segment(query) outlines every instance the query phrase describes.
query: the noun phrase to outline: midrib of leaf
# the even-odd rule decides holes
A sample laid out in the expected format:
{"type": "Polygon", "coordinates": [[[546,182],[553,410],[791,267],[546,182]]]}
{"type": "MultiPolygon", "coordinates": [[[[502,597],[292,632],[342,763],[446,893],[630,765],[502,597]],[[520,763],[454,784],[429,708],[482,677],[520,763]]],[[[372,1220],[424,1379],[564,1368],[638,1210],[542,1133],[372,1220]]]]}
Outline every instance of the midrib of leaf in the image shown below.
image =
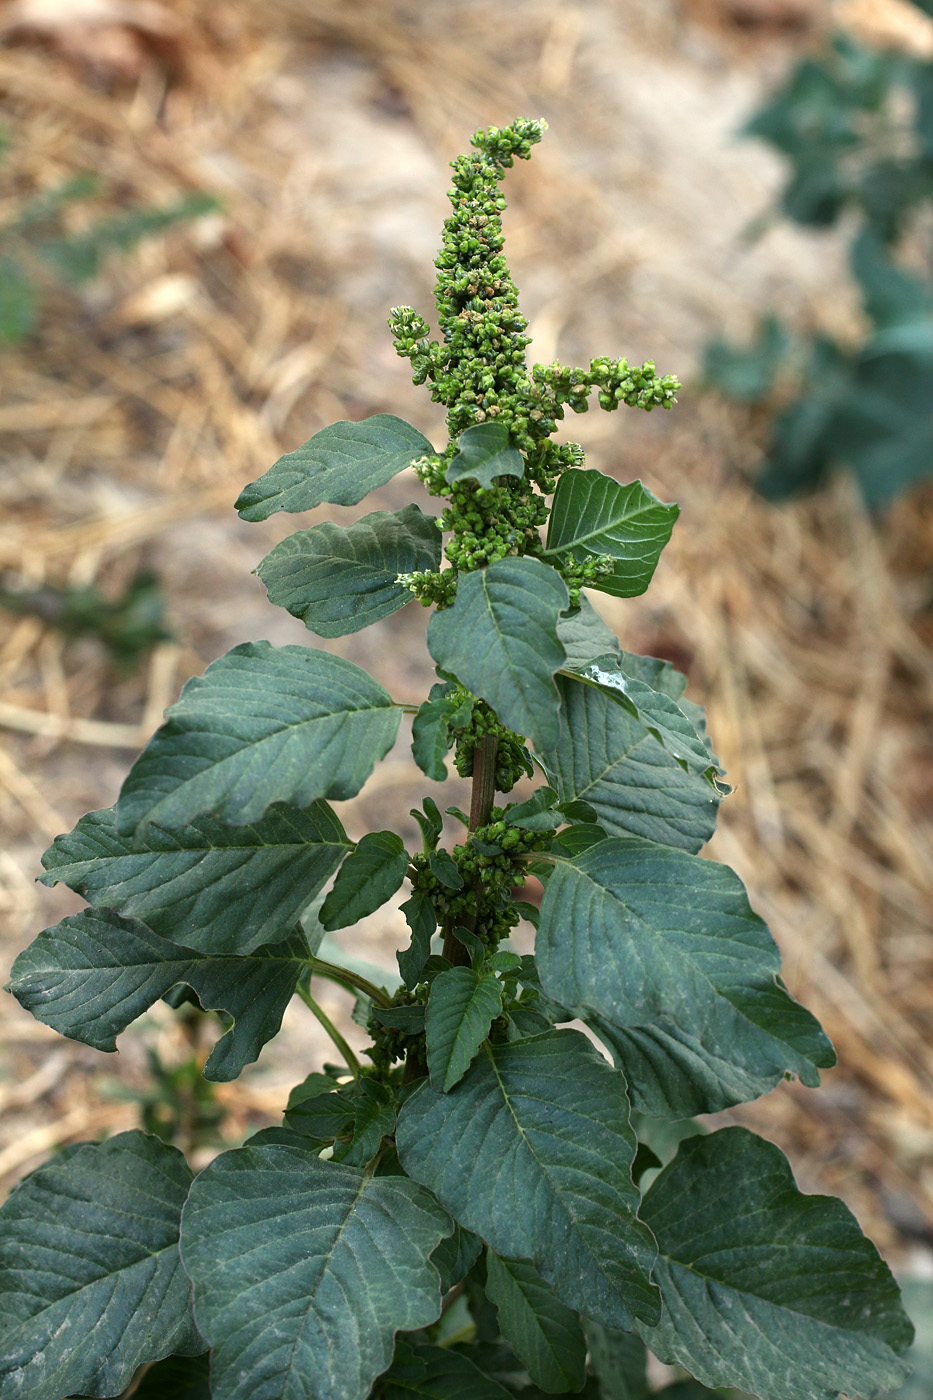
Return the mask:
{"type": "MultiPolygon", "coordinates": [[[[673,951],[685,959],[696,974],[712,991],[714,997],[722,999],[728,1005],[749,1025],[772,1038],[776,1038],[774,1030],[761,1025],[750,1017],[746,1011],[729,997],[726,992],[716,986],[711,977],[699,964],[691,954],[673,947],[673,951]]],[[[664,930],[654,928],[646,919],[613,893],[607,890],[611,898],[621,906],[634,924],[642,931],[647,933],[650,937],[659,940],[666,949],[672,949],[672,942],[664,930]]],[[[578,869],[570,861],[558,856],[551,859],[568,866],[572,869],[578,869]]],[[[620,1026],[615,1028],[621,1031],[641,1029],[640,1025],[620,1026]]],[[[697,887],[680,884],[681,889],[697,889],[697,887]]],[[[651,886],[652,882],[644,881],[646,885],[651,886]]],[[[595,1013],[604,1016],[602,1011],[595,1013]]],[[[651,977],[652,983],[657,979],[651,977]]],[[[593,879],[592,884],[598,884],[593,879]]],[[[773,968],[771,974],[772,978],[774,974],[773,968]]],[[[606,889],[605,885],[599,888],[606,889]]],[[[722,1058],[721,1053],[717,1058],[722,1058]]],[[[741,962],[741,958],[735,960],[741,962]]]]}
{"type": "Polygon", "coordinates": [[[506,660],[509,674],[516,679],[516,684],[524,701],[528,703],[528,693],[526,687],[520,683],[525,674],[522,668],[516,667],[511,663],[506,637],[499,626],[494,607],[488,589],[485,570],[481,570],[481,580],[480,580],[488,613],[496,634],[497,640],[506,660]]]}
{"type": "MultiPolygon", "coordinates": [[[[584,533],[571,536],[564,544],[545,549],[544,554],[559,554],[577,545],[586,543],[603,535],[610,529],[634,519],[640,514],[644,514],[645,510],[633,510],[626,514],[622,514],[614,518],[610,515],[605,523],[584,533]]],[[[649,508],[654,508],[655,503],[650,503],[649,508]]],[[[629,545],[635,542],[624,542],[629,545]]]]}
{"type": "MultiPolygon", "coordinates": [[[[571,1221],[577,1232],[581,1245],[585,1243],[586,1252],[593,1260],[599,1275],[606,1281],[611,1292],[617,1292],[617,1287],[607,1275],[600,1259],[594,1255],[588,1242],[585,1242],[578,1217],[564,1197],[565,1193],[561,1191],[554,1184],[548,1170],[535,1151],[520,1124],[512,1106],[511,1100],[487,1042],[482,1048],[491,1063],[495,1077],[518,1134],[553,1191],[555,1198],[560,1201],[562,1208],[571,1221]]],[[[521,1096],[546,1107],[553,1107],[549,1100],[540,1098],[525,1091],[521,1096]]]]}

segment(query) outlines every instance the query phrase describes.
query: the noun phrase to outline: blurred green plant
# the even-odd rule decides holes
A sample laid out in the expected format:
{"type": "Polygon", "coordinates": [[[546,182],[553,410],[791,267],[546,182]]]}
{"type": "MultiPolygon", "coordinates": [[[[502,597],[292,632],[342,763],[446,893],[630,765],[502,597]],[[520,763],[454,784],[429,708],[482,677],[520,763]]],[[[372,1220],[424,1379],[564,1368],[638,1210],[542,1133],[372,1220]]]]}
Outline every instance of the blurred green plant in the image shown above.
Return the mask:
{"type": "Polygon", "coordinates": [[[172,633],[166,628],[164,601],[158,576],[152,571],[144,570],[136,573],[122,594],[113,600],[107,598],[95,586],[65,587],[45,584],[36,589],[22,590],[0,581],[0,608],[17,614],[38,617],[70,639],[86,636],[96,636],[122,671],[132,671],[155,645],[172,638],[172,633]]]}
{"type": "MultiPolygon", "coordinates": [[[[862,297],[866,328],[860,343],[845,347],[826,335],[795,336],[773,315],[764,318],[751,345],[714,341],[705,352],[704,377],[728,397],[762,407],[771,419],[766,465],[757,483],[765,495],[777,499],[821,485],[835,466],[845,465],[854,473],[867,504],[877,508],[933,471],[933,272],[927,227],[933,208],[933,63],[905,55],[878,51],[838,34],[825,58],[800,62],[783,88],[746,124],[745,133],[768,141],[790,162],[791,172],[778,206],[786,216],[808,227],[827,228],[845,216],[857,222],[849,260],[862,297]]],[[[933,14],[930,0],[918,7],[933,14]]]]}
{"type": "MultiPolygon", "coordinates": [[[[93,173],[79,173],[26,200],[12,220],[0,226],[0,348],[20,343],[35,331],[43,294],[51,280],[73,287],[97,277],[110,255],[131,252],[141,240],[220,208],[215,198],[197,191],[162,207],[141,206],[99,217],[79,232],[69,232],[65,225],[65,214],[74,204],[85,204],[105,194],[103,182],[93,173]]],[[[9,147],[9,136],[0,132],[0,161],[9,147]]]]}

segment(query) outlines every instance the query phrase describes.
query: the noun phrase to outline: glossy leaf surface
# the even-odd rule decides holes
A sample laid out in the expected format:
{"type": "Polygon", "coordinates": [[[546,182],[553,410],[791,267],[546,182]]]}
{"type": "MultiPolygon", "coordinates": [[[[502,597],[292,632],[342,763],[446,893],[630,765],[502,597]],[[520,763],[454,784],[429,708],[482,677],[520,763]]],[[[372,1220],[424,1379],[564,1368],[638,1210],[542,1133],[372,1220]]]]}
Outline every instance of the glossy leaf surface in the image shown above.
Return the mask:
{"type": "Polygon", "coordinates": [[[462,1226],[483,1237],[502,1257],[529,1259],[565,1305],[611,1325],[631,1327],[634,1316],[658,1317],[658,1299],[649,1279],[654,1247],[649,1233],[635,1217],[639,1197],[629,1175],[636,1144],[629,1124],[624,1082],[579,1032],[561,1030],[503,1045],[485,1045],[460,1084],[446,1095],[424,1083],[404,1104],[398,1121],[397,1144],[403,1168],[429,1188],[462,1226]]]}
{"type": "Polygon", "coordinates": [[[635,1108],[665,1119],[718,1110],[768,1091],[788,1072],[812,1086],[819,1082],[818,1069],[835,1063],[832,1048],[813,1017],[789,997],[778,977],[781,957],[766,925],[751,909],[741,880],[725,866],[632,837],[600,841],[568,861],[559,860],[546,884],[536,944],[536,960],[544,990],[564,1006],[595,1012],[610,1028],[613,1053],[626,1074],[635,1108]]]}
{"type": "Polygon", "coordinates": [[[438,569],[441,555],[441,536],[433,517],[425,516],[415,504],[397,513],[375,512],[346,527],[327,521],[284,539],[261,563],[256,571],[267,588],[270,602],[283,607],[319,636],[330,638],[351,634],[394,613],[413,599],[410,590],[398,581],[399,574],[438,569]]]}
{"type": "Polygon", "coordinates": [[[593,579],[590,587],[621,597],[635,597],[647,589],[663,548],[670,538],[679,510],[678,506],[661,502],[637,480],[624,486],[599,471],[572,469],[563,471],[558,480],[548,525],[547,553],[568,556],[579,561],[591,556],[608,555],[615,561],[612,572],[593,579]]]}
{"type": "Polygon", "coordinates": [[[544,751],[555,744],[558,734],[558,693],[553,675],[564,662],[566,652],[557,637],[557,623],[569,600],[566,586],[556,570],[530,557],[508,557],[460,577],[453,606],[433,614],[426,635],[431,656],[444,671],[454,674],[473,693],[487,701],[505,725],[530,738],[537,749],[544,751]]]}
{"type": "Polygon", "coordinates": [[[15,960],[11,974],[11,989],[18,1002],[46,1025],[97,1050],[116,1050],[116,1037],[172,988],[181,985],[192,987],[204,1009],[227,1012],[235,1022],[214,1047],[204,1068],[205,1079],[234,1080],[243,1068],[257,1058],[264,1044],[277,1034],[309,953],[306,943],[297,931],[284,942],[256,949],[252,956],[239,958],[197,952],[161,937],[137,919],[126,919],[109,909],[86,909],[45,930],[15,960]]]}
{"type": "Polygon", "coordinates": [[[117,806],[117,831],[126,835],[152,823],[169,829],[186,825],[205,812],[234,826],[258,821],[275,801],[303,806],[322,798],[344,799],[355,795],[395,740],[401,715],[382,686],[358,667],[334,655],[297,646],[275,647],[260,641],[238,646],[207,668],[204,676],[190,681],[125,780],[117,806]]]}
{"type": "Polygon", "coordinates": [[[156,934],[205,953],[241,955],[280,937],[327,882],[352,845],[335,813],[323,802],[314,802],[307,810],[276,805],[254,824],[229,827],[204,815],[186,827],[168,831],[150,824],[142,847],[131,837],[117,833],[114,807],[86,814],[70,833],[57,837],[43,857],[43,884],[65,883],[96,907],[105,907],[145,922],[156,934]]]}
{"type": "Polygon", "coordinates": [[[391,1364],[395,1331],[425,1327],[437,1319],[441,1307],[440,1280],[429,1256],[452,1226],[446,1214],[423,1188],[399,1176],[376,1177],[283,1145],[240,1149],[220,1155],[196,1180],[183,1216],[182,1247],[185,1268],[194,1280],[196,1316],[212,1347],[212,1395],[219,1400],[365,1400],[376,1377],[391,1364]]]}
{"type": "Polygon", "coordinates": [[[243,520],[262,521],[277,511],[300,512],[325,504],[354,505],[423,455],[433,454],[433,446],[417,429],[394,415],[378,414],[358,422],[342,420],[321,430],[302,446],[280,458],[268,472],[245,488],[235,504],[243,520]]]}
{"type": "Polygon", "coordinates": [[[664,1313],[657,1327],[638,1327],[647,1344],[664,1361],[678,1361],[707,1386],[733,1385],[765,1400],[836,1400],[840,1392],[871,1397],[901,1382],[907,1370],[899,1355],[909,1346],[913,1330],[900,1305],[898,1289],[889,1271],[842,1201],[800,1194],[781,1150],[739,1127],[685,1140],[675,1160],[661,1173],[646,1196],[642,1213],[658,1239],[660,1256],[655,1274],[664,1299],[664,1313]]]}
{"type": "Polygon", "coordinates": [[[137,1366],[175,1353],[190,1355],[206,1349],[193,1323],[190,1284],[180,1264],[178,1246],[180,1216],[192,1175],[179,1151],[142,1132],[124,1132],[102,1144],[83,1144],[44,1165],[18,1185],[0,1210],[0,1392],[1,1400],[56,1400],[77,1392],[98,1397],[117,1395],[130,1381],[137,1366]]]}

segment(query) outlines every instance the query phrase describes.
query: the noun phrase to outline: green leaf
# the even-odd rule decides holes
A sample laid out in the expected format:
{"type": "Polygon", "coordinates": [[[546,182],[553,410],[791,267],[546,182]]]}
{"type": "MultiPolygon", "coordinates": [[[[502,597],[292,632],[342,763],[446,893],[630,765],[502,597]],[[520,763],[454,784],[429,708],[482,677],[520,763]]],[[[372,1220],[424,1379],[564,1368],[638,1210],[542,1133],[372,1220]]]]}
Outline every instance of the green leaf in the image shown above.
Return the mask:
{"type": "Polygon", "coordinates": [[[566,655],[565,668],[575,671],[598,659],[613,653],[619,654],[619,642],[611,628],[600,616],[586,597],[581,595],[578,607],[562,615],[558,622],[558,638],[565,647],[566,655]]]}
{"type": "Polygon", "coordinates": [[[466,1355],[443,1347],[421,1345],[416,1348],[401,1342],[393,1366],[381,1381],[380,1392],[384,1400],[411,1400],[412,1396],[430,1400],[510,1400],[512,1393],[481,1372],[466,1355]]]}
{"type": "Polygon", "coordinates": [[[424,773],[434,781],[446,781],[448,774],[444,759],[455,739],[449,730],[462,728],[469,722],[473,705],[471,697],[458,703],[454,695],[450,694],[454,689],[453,685],[432,687],[430,698],[420,706],[412,724],[412,750],[415,760],[424,773]]]}
{"type": "Polygon", "coordinates": [[[47,885],[63,882],[97,908],[103,906],[144,921],[155,933],[206,953],[240,955],[279,938],[323,887],[352,845],[338,818],[325,802],[314,802],[306,811],[278,804],[252,825],[228,827],[206,816],[170,833],[150,824],[144,849],[117,833],[114,807],[86,814],[71,833],[57,837],[42,859],[46,872],[39,878],[47,885]]]}
{"type": "Polygon", "coordinates": [[[831,1045],[810,1013],[791,999],[779,979],[780,955],[766,925],[752,910],[740,879],[724,865],[632,837],[610,838],[555,866],[544,891],[535,954],[543,989],[563,1005],[597,1014],[592,1027],[606,1040],[629,1082],[633,1106],[659,1118],[678,1118],[719,1110],[769,1091],[785,1074],[793,1073],[811,1087],[819,1083],[818,1069],[835,1063],[831,1045]]]}
{"type": "Polygon", "coordinates": [[[568,469],[559,476],[548,525],[547,553],[582,561],[591,556],[610,555],[615,562],[612,572],[590,580],[589,586],[619,597],[632,597],[644,593],[649,584],[664,546],[670,538],[679,510],[677,504],[664,504],[638,481],[623,486],[597,470],[568,469]]]}
{"type": "MultiPolygon", "coordinates": [[[[579,682],[597,687],[621,706],[635,719],[640,722],[671,755],[685,772],[703,775],[719,797],[723,795],[716,781],[720,770],[695,726],[672,697],[626,671],[619,656],[610,654],[575,669],[565,666],[564,671],[579,682]]],[[[634,660],[648,660],[644,658],[630,658],[634,660]]]]}
{"type": "Polygon", "coordinates": [[[526,1368],[533,1383],[549,1393],[573,1392],[581,1389],[585,1381],[586,1341],[577,1315],[561,1303],[550,1288],[527,1262],[504,1260],[490,1250],[487,1255],[486,1295],[496,1305],[501,1332],[526,1368]]]}
{"type": "Polygon", "coordinates": [[[392,1095],[374,1080],[361,1079],[355,1100],[353,1118],[348,1143],[340,1142],[335,1145],[333,1160],[353,1167],[362,1167],[369,1163],[379,1149],[383,1139],[393,1134],[396,1121],[396,1109],[392,1095]]]}
{"type": "Polygon", "coordinates": [[[395,740],[401,716],[385,689],[361,669],[334,655],[298,646],[273,647],[267,642],[241,644],[209,666],[202,677],[190,680],[125,780],[117,806],[117,831],[125,835],[153,824],[171,829],[186,825],[205,812],[234,826],[257,821],[275,801],[305,806],[320,798],[344,799],[354,796],[395,740]]]}
{"type": "Polygon", "coordinates": [[[328,521],[288,537],[267,555],[256,571],[267,588],[270,601],[287,609],[317,635],[329,638],[350,634],[393,614],[412,600],[412,592],[397,579],[400,574],[438,569],[441,557],[441,536],[434,517],[424,515],[416,505],[409,505],[398,513],[374,512],[345,528],[328,521]]]}
{"type": "Polygon", "coordinates": [[[185,1268],[194,1282],[198,1323],[212,1345],[212,1394],[215,1400],[272,1400],[365,1400],[376,1377],[390,1365],[395,1333],[428,1326],[440,1316],[440,1277],[429,1255],[452,1227],[449,1218],[424,1189],[399,1176],[372,1176],[356,1168],[324,1162],[313,1155],[283,1145],[240,1149],[220,1155],[195,1181],[183,1215],[182,1252],[185,1268]]]}
{"type": "Polygon", "coordinates": [[[637,1145],[630,1127],[624,1080],[580,1033],[565,1029],[503,1045],[486,1044],[460,1084],[446,1095],[423,1083],[402,1107],[397,1127],[397,1147],[405,1172],[434,1192],[460,1225],[480,1235],[502,1257],[528,1259],[567,1306],[610,1325],[631,1328],[635,1316],[656,1320],[660,1312],[656,1292],[649,1280],[654,1251],[652,1238],[635,1216],[639,1198],[629,1174],[637,1145]]]}
{"type": "Polygon", "coordinates": [[[11,990],[21,1004],[39,1020],[69,1037],[104,1051],[116,1050],[116,1036],[174,986],[190,985],[204,1008],[227,1012],[235,1022],[214,1047],[203,1071],[206,1078],[222,1082],[237,1077],[245,1065],[255,1060],[264,1044],[276,1035],[308,955],[307,945],[297,932],[283,942],[258,948],[248,958],[197,952],[164,939],[138,920],[127,919],[107,908],[83,911],[42,932],[15,960],[11,973],[11,990]]]}
{"type": "Polygon", "coordinates": [[[558,794],[547,786],[535,790],[529,799],[506,809],[506,818],[509,824],[525,830],[542,832],[556,829],[564,822],[561,813],[552,810],[558,799],[558,794]]]}
{"type": "Polygon", "coordinates": [[[453,484],[463,479],[474,479],[481,488],[491,488],[495,483],[496,478],[505,476],[520,478],[524,475],[524,460],[520,452],[510,444],[508,429],[505,425],[494,422],[485,422],[468,428],[460,434],[456,452],[447,468],[446,481],[453,484]]]}
{"type": "Polygon", "coordinates": [[[428,863],[431,871],[444,887],[453,891],[457,891],[463,888],[464,882],[463,877],[457,864],[449,852],[443,849],[431,851],[428,856],[428,863]]]}
{"type": "Polygon", "coordinates": [[[426,1050],[431,1084],[436,1089],[446,1093],[460,1081],[488,1035],[492,1022],[501,1012],[502,986],[495,975],[460,966],[441,973],[432,984],[426,1012],[426,1050]]]}
{"type": "Polygon", "coordinates": [[[715,830],[719,800],[704,775],[687,772],[646,727],[627,712],[610,694],[598,687],[584,685],[568,677],[558,677],[561,698],[560,731],[557,744],[540,758],[549,778],[564,802],[582,798],[594,809],[595,819],[609,835],[633,835],[693,852],[699,851],[715,830]]]}
{"type": "Polygon", "coordinates": [[[396,954],[400,973],[406,986],[411,990],[418,982],[430,952],[431,939],[437,926],[436,912],[430,896],[425,891],[416,891],[401,907],[412,934],[411,947],[396,954]]]}
{"type": "Polygon", "coordinates": [[[25,339],[33,330],[37,319],[38,299],[35,289],[26,271],[17,260],[9,257],[0,257],[0,345],[14,345],[25,339]]]}
{"type": "Polygon", "coordinates": [[[584,1328],[585,1338],[588,1345],[591,1367],[599,1381],[601,1400],[644,1400],[648,1393],[647,1366],[647,1354],[645,1346],[638,1335],[606,1328],[588,1322],[584,1328]]]}
{"type": "Polygon", "coordinates": [[[479,1238],[455,1225],[453,1233],[441,1242],[431,1256],[432,1262],[439,1271],[441,1278],[441,1291],[446,1294],[452,1287],[461,1282],[478,1258],[483,1246],[479,1238]]]}
{"type": "Polygon", "coordinates": [[[392,415],[378,414],[359,422],[342,420],[321,430],[302,446],[280,458],[266,474],[245,488],[235,504],[242,519],[261,522],[277,511],[297,512],[309,510],[325,503],[352,506],[422,456],[434,454],[433,446],[415,427],[392,415]]]}
{"type": "Polygon", "coordinates": [[[468,690],[486,700],[506,726],[530,737],[540,753],[552,747],[558,736],[558,694],[553,675],[566,659],[564,649],[557,637],[557,623],[569,600],[566,585],[554,568],[530,557],[506,557],[482,569],[460,576],[454,605],[432,615],[426,635],[433,660],[445,671],[453,673],[468,690]]]}
{"type": "Polygon", "coordinates": [[[685,1140],[675,1160],[660,1174],[646,1197],[642,1213],[658,1239],[660,1254],[655,1274],[663,1295],[664,1313],[657,1326],[638,1326],[648,1346],[664,1361],[678,1361],[706,1386],[735,1386],[765,1400],[834,1400],[840,1392],[872,1396],[903,1381],[908,1367],[897,1358],[909,1346],[913,1330],[900,1305],[898,1289],[888,1269],[841,1200],[800,1194],[780,1149],[739,1127],[685,1140]]]}
{"type": "Polygon", "coordinates": [[[132,1394],[134,1400],[211,1400],[209,1377],[210,1373],[210,1358],[208,1353],[193,1357],[171,1356],[149,1368],[132,1394]]]}
{"type": "Polygon", "coordinates": [[[381,907],[400,887],[408,871],[409,857],[399,836],[389,830],[366,834],[340,868],[333,887],[325,899],[320,912],[321,923],[328,932],[352,925],[381,907]]]}
{"type": "Polygon", "coordinates": [[[16,1187],[0,1210],[0,1390],[1,1400],[55,1400],[78,1391],[98,1397],[117,1395],[130,1381],[137,1366],[172,1354],[193,1355],[205,1349],[192,1318],[190,1284],[181,1267],[178,1252],[179,1219],[192,1176],[180,1152],[139,1131],[121,1133],[101,1145],[83,1144],[35,1171],[16,1187]]]}

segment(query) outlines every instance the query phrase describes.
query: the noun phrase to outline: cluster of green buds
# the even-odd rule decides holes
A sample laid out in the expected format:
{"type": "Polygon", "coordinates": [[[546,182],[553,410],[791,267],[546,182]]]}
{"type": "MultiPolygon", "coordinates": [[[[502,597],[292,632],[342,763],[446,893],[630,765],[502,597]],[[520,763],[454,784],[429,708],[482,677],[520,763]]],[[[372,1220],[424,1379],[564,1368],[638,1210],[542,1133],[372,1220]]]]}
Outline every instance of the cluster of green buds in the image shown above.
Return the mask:
{"type": "Polygon", "coordinates": [[[496,755],[496,791],[507,794],[523,776],[532,777],[534,772],[533,763],[524,738],[503,726],[491,708],[484,701],[477,701],[469,723],[458,734],[454,757],[454,767],[461,777],[468,778],[473,775],[475,750],[486,736],[495,737],[498,741],[496,755]]]}

